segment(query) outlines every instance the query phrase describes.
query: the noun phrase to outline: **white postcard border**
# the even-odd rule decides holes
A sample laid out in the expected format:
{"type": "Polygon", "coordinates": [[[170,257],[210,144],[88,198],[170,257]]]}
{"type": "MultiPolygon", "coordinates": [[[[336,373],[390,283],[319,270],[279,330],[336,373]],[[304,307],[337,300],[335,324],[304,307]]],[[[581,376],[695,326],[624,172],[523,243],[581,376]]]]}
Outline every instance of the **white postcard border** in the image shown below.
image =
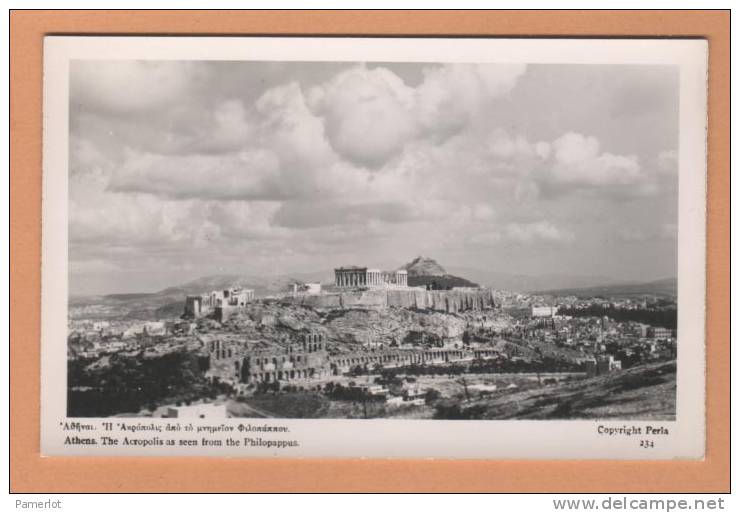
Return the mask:
{"type": "MultiPolygon", "coordinates": [[[[646,459],[703,458],[705,447],[705,284],[707,45],[705,40],[506,39],[374,38],[158,37],[47,37],[44,46],[44,108],[42,214],[41,444],[43,455],[109,456],[114,455],[148,456],[301,457],[561,459],[646,459]],[[254,60],[271,61],[492,62],[671,65],[680,67],[680,114],[679,163],[677,420],[672,422],[616,421],[470,421],[245,419],[193,422],[197,438],[197,425],[232,426],[235,438],[251,437],[267,441],[296,441],[298,446],[258,445],[238,448],[146,445],[125,447],[64,445],[64,438],[72,433],[62,430],[63,423],[79,421],[101,432],[104,421],[163,426],[174,419],[66,419],[68,216],[69,61],[76,59],[254,60]],[[647,425],[666,428],[670,434],[655,437],[655,447],[648,450],[639,446],[640,436],[599,434],[601,425],[604,429],[647,425]],[[260,430],[262,426],[285,426],[290,431],[278,435],[260,430]]],[[[156,437],[158,432],[145,430],[132,436],[156,437]]],[[[190,435],[180,432],[166,437],[186,438],[190,435]]]]}

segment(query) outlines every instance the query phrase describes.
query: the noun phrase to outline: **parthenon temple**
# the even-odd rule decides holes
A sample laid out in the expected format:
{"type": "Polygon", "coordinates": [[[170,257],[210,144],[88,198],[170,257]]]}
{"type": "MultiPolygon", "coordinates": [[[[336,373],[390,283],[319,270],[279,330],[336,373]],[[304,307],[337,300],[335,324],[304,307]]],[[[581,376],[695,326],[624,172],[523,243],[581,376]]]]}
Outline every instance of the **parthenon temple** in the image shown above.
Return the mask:
{"type": "Polygon", "coordinates": [[[378,288],[391,286],[404,287],[408,287],[408,280],[407,271],[401,270],[386,272],[380,270],[363,267],[353,266],[346,266],[335,269],[335,285],[338,287],[357,287],[378,288]]]}

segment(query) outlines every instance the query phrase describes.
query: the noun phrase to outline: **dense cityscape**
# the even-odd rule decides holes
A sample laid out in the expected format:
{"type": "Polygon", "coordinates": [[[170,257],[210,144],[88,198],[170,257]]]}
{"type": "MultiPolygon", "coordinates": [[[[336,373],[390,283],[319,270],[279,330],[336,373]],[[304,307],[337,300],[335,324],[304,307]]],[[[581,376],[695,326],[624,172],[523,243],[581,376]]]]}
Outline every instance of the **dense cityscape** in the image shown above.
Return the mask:
{"type": "Polygon", "coordinates": [[[78,303],[70,307],[68,344],[69,416],[372,418],[468,419],[477,418],[584,418],[601,417],[672,418],[675,412],[676,299],[663,291],[652,294],[561,294],[556,291],[536,293],[507,292],[470,283],[460,287],[450,286],[450,280],[465,280],[437,271],[439,279],[430,281],[429,262],[416,260],[400,271],[388,273],[356,267],[336,269],[335,283],[292,283],[274,293],[258,298],[251,289],[233,287],[187,295],[177,303],[147,313],[113,306],[140,302],[135,296],[108,298],[107,306],[78,303]],[[648,408],[639,408],[624,397],[632,391],[640,391],[639,403],[658,402],[648,408]],[[359,273],[360,278],[347,280],[346,275],[359,273]]]}

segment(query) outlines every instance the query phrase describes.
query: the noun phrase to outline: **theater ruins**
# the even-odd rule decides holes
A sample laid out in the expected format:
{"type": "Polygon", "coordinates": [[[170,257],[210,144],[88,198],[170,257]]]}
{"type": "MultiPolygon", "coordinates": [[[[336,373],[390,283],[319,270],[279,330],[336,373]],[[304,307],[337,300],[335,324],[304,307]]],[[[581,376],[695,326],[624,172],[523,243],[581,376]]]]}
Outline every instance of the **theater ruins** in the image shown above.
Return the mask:
{"type": "Polygon", "coordinates": [[[254,383],[318,381],[350,371],[353,367],[360,366],[390,368],[417,364],[424,365],[443,365],[451,363],[490,359],[500,356],[500,351],[493,348],[435,348],[420,350],[389,349],[370,352],[362,351],[332,355],[327,352],[325,335],[317,330],[299,334],[291,341],[285,341],[285,346],[268,349],[256,349],[247,341],[219,336],[204,342],[209,366],[206,376],[235,386],[254,383]]]}

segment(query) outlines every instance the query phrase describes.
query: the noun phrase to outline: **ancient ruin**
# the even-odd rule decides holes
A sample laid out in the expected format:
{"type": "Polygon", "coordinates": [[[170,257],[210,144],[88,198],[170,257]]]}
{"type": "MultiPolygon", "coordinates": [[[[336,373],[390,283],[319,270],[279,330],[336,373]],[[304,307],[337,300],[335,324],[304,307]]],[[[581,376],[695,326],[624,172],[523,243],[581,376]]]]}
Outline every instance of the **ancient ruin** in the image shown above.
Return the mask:
{"type": "Polygon", "coordinates": [[[291,342],[284,349],[276,348],[261,350],[251,350],[249,343],[230,341],[220,339],[208,341],[206,347],[209,357],[209,368],[208,375],[229,383],[251,383],[300,380],[324,378],[331,373],[323,334],[317,332],[303,333],[298,342],[291,342]]]}
{"type": "Polygon", "coordinates": [[[386,287],[408,287],[408,276],[407,271],[401,270],[386,272],[376,269],[370,269],[366,267],[350,266],[346,266],[334,269],[335,277],[335,286],[344,288],[353,287],[379,288],[386,287]]]}
{"type": "Polygon", "coordinates": [[[413,287],[405,288],[371,288],[367,290],[347,288],[341,288],[339,292],[297,296],[284,298],[283,301],[317,309],[379,308],[404,308],[452,313],[458,313],[474,310],[483,310],[497,307],[493,291],[489,289],[484,289],[431,291],[413,287]]]}
{"type": "Polygon", "coordinates": [[[228,318],[236,312],[242,309],[250,302],[254,300],[255,296],[254,291],[250,289],[231,288],[220,291],[213,291],[207,294],[187,296],[186,298],[183,318],[190,319],[195,319],[213,314],[219,320],[224,320],[228,318]]]}
{"type": "Polygon", "coordinates": [[[366,351],[332,355],[327,352],[324,334],[313,331],[300,335],[298,342],[290,342],[285,347],[266,350],[252,350],[249,342],[218,339],[207,341],[205,349],[209,359],[208,377],[233,385],[254,383],[289,382],[324,379],[330,376],[343,374],[358,366],[388,368],[412,365],[442,365],[457,362],[467,362],[499,357],[501,352],[493,348],[461,348],[405,349],[389,349],[370,352],[366,351]]]}

